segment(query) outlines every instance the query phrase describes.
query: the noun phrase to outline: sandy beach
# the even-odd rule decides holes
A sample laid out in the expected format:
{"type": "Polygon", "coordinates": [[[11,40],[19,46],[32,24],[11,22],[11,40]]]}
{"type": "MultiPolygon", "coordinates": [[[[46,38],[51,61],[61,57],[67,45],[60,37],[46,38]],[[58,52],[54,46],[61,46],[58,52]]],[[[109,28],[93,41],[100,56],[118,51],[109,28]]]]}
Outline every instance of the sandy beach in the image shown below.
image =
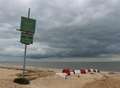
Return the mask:
{"type": "Polygon", "coordinates": [[[65,78],[58,76],[60,75],[56,75],[57,72],[61,72],[61,70],[51,69],[42,69],[40,70],[36,69],[28,70],[26,73],[26,77],[31,80],[31,83],[28,85],[22,85],[14,83],[13,81],[16,77],[20,76],[21,72],[22,74],[21,68],[20,70],[17,66],[16,68],[10,67],[12,68],[4,67],[0,67],[0,88],[119,88],[120,86],[120,73],[115,73],[103,72],[99,73],[89,74],[80,75],[80,77],[76,77],[78,76],[76,75],[69,76],[67,79],[63,79],[65,78]]]}

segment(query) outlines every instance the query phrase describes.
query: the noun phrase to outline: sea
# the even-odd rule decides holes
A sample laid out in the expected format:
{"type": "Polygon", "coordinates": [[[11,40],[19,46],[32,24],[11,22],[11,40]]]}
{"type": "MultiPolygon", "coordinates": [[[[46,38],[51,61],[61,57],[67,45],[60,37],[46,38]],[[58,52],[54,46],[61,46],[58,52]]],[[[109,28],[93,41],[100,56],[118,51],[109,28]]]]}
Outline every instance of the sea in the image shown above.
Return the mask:
{"type": "MultiPolygon", "coordinates": [[[[98,69],[102,71],[115,71],[120,72],[120,61],[116,60],[118,61],[114,60],[116,61],[108,60],[103,59],[105,58],[93,58],[95,59],[87,58],[75,58],[71,57],[73,58],[61,58],[63,59],[59,58],[36,58],[38,59],[32,58],[26,58],[26,66],[33,66],[37,68],[50,68],[61,69],[65,68],[78,69],[84,68],[88,69],[89,68],[98,69]]],[[[0,64],[6,65],[10,64],[8,65],[23,65],[23,59],[24,61],[23,57],[11,56],[0,56],[0,64]]]]}

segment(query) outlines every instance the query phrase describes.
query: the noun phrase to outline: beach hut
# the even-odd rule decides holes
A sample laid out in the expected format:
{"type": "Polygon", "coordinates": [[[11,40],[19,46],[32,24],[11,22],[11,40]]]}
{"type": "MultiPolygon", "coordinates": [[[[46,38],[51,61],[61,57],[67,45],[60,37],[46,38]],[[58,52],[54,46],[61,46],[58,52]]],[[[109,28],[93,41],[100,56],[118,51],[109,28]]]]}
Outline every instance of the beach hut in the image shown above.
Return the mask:
{"type": "Polygon", "coordinates": [[[80,70],[75,70],[75,74],[80,74],[80,70]]]}
{"type": "Polygon", "coordinates": [[[88,72],[91,73],[99,73],[101,71],[97,69],[88,69],[88,72]]]}
{"type": "Polygon", "coordinates": [[[100,70],[98,68],[97,72],[100,73],[100,70]]]}
{"type": "Polygon", "coordinates": [[[98,69],[94,69],[94,72],[99,73],[100,71],[98,69]]]}
{"type": "Polygon", "coordinates": [[[68,68],[64,68],[62,72],[68,74],[66,75],[70,75],[70,69],[68,68]]]}
{"type": "Polygon", "coordinates": [[[98,69],[93,69],[93,73],[94,71],[96,74],[97,70],[98,69]]]}
{"type": "Polygon", "coordinates": [[[86,74],[86,69],[80,69],[80,73],[82,74],[86,74]]]}
{"type": "Polygon", "coordinates": [[[91,69],[88,69],[89,74],[91,71],[91,69]]]}
{"type": "Polygon", "coordinates": [[[94,73],[94,69],[90,68],[89,71],[90,73],[94,73]]]}

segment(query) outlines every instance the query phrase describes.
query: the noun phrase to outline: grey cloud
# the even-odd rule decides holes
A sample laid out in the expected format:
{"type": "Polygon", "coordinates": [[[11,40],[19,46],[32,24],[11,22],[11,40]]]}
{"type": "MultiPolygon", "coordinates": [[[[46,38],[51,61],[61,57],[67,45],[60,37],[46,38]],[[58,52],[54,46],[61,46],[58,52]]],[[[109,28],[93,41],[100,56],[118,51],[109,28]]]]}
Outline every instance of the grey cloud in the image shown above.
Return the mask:
{"type": "MultiPolygon", "coordinates": [[[[53,14],[53,18],[55,17],[56,19],[56,24],[57,22],[57,21],[63,23],[63,25],[59,27],[53,27],[53,29],[47,30],[45,30],[38,34],[39,37],[36,37],[37,40],[35,41],[40,40],[38,41],[43,42],[53,48],[61,49],[62,47],[62,51],[57,55],[67,55],[68,53],[68,56],[98,56],[104,54],[113,54],[118,53],[120,52],[119,49],[115,49],[116,45],[119,46],[119,20],[118,16],[115,16],[120,13],[115,11],[118,6],[118,2],[112,4],[112,2],[108,1],[99,1],[91,0],[91,1],[88,6],[90,7],[86,7],[86,11],[84,11],[82,15],[77,11],[76,11],[78,15],[75,16],[71,14],[68,13],[72,11],[68,10],[67,9],[67,14],[72,15],[71,18],[72,19],[71,25],[67,25],[70,23],[66,21],[63,21],[66,20],[70,18],[65,17],[65,15],[62,15],[60,14],[59,13],[58,18],[53,14]],[[81,22],[86,23],[84,25],[80,25],[83,23],[81,22]],[[84,19],[82,21],[78,18],[84,19]],[[59,17],[59,15],[62,17],[60,18],[59,17]],[[65,19],[63,20],[62,20],[62,18],[65,19]],[[115,6],[116,4],[117,6],[115,6]]],[[[50,20],[53,20],[51,16],[50,20]]],[[[63,12],[64,10],[65,6],[64,8],[63,6],[63,12]]],[[[55,25],[54,23],[53,25],[55,25]]],[[[49,49],[48,50],[49,52],[49,49]]]]}
{"type": "MultiPolygon", "coordinates": [[[[119,20],[120,13],[119,4],[119,0],[76,0],[54,0],[50,1],[46,0],[31,0],[32,2],[27,6],[20,4],[18,4],[17,0],[13,0],[12,2],[8,2],[7,0],[2,1],[0,5],[1,10],[0,13],[0,38],[3,39],[7,39],[7,38],[11,39],[15,38],[19,40],[19,38],[20,34],[14,30],[19,27],[20,21],[20,16],[22,15],[27,16],[27,7],[32,7],[32,12],[31,16],[37,19],[37,28],[34,40],[34,42],[39,44],[37,48],[33,46],[30,50],[33,50],[30,52],[28,52],[30,56],[43,57],[47,57],[54,56],[61,57],[68,56],[66,57],[79,56],[84,56],[88,57],[93,56],[98,56],[106,54],[115,54],[120,52],[119,46],[120,47],[119,41],[120,39],[120,25],[119,27],[120,19],[119,20]],[[44,50],[44,54],[43,52],[38,50],[40,49],[44,50]],[[4,6],[4,3],[8,4],[6,5],[8,6],[4,6]],[[44,48],[41,44],[45,45],[44,48]]],[[[16,43],[12,44],[14,45],[10,44],[10,46],[15,46],[16,43]]]]}

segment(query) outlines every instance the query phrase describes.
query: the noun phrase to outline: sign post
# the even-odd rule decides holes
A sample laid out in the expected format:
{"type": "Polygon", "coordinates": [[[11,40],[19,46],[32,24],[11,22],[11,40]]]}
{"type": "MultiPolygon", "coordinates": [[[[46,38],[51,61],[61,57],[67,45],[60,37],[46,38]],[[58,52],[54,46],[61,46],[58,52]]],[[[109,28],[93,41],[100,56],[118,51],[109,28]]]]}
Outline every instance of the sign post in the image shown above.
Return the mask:
{"type": "Polygon", "coordinates": [[[27,45],[25,44],[24,57],[23,70],[22,78],[23,77],[24,78],[26,67],[26,55],[27,49],[27,45]]]}
{"type": "MultiPolygon", "coordinates": [[[[23,78],[24,78],[26,67],[26,56],[27,48],[27,44],[25,44],[24,57],[23,70],[23,78]]],[[[28,14],[28,20],[30,17],[30,9],[29,7],[28,14]]],[[[22,35],[22,34],[21,33],[21,35],[22,35]]]]}
{"type": "Polygon", "coordinates": [[[23,17],[22,15],[21,20],[20,30],[21,32],[21,37],[20,42],[25,45],[24,50],[24,56],[23,67],[22,78],[15,79],[14,81],[17,83],[22,82],[21,84],[28,84],[29,82],[30,81],[25,78],[26,64],[26,57],[27,49],[27,45],[29,45],[33,43],[33,39],[35,31],[36,20],[31,18],[30,17],[30,9],[29,7],[28,13],[28,17],[23,17]]]}

